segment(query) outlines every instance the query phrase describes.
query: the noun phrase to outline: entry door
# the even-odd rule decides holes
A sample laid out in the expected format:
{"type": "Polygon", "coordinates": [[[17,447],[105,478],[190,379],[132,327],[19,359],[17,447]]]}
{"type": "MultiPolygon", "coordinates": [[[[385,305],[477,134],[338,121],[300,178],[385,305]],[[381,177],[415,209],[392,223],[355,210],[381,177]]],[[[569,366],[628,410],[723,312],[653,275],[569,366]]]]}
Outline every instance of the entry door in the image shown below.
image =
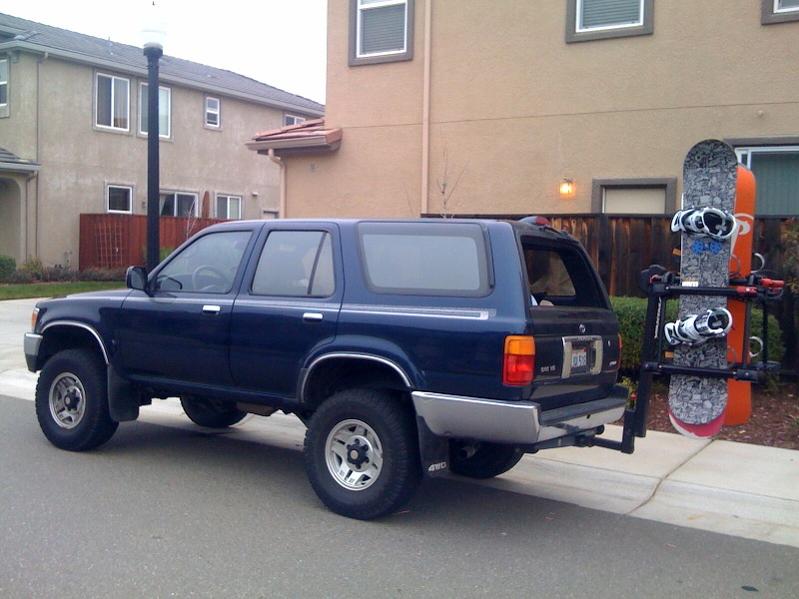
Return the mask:
{"type": "Polygon", "coordinates": [[[300,369],[306,357],[315,349],[331,342],[335,336],[343,292],[342,268],[339,247],[338,230],[334,225],[320,224],[297,229],[286,225],[277,225],[268,232],[257,255],[259,260],[252,260],[233,310],[231,337],[231,368],[236,386],[287,399],[295,398],[300,369]]]}
{"type": "Polygon", "coordinates": [[[213,231],[198,237],[177,253],[151,277],[151,294],[133,290],[123,304],[117,338],[120,366],[127,374],[146,379],[168,379],[197,384],[225,385],[231,383],[228,354],[232,308],[243,271],[242,262],[254,235],[253,229],[213,231]]]}

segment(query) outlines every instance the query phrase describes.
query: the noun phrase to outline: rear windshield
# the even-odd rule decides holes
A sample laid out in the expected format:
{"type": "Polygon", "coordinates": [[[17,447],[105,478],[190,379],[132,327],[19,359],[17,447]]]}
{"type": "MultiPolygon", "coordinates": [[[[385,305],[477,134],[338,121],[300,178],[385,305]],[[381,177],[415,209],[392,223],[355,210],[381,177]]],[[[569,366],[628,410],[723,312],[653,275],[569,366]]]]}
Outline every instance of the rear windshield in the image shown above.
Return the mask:
{"type": "Polygon", "coordinates": [[[594,274],[583,253],[574,248],[566,246],[554,247],[550,245],[541,245],[531,241],[524,240],[522,242],[531,302],[533,306],[545,307],[562,305],[588,307],[605,307],[605,303],[594,274]]]}
{"type": "Polygon", "coordinates": [[[398,223],[360,223],[358,227],[366,279],[370,288],[379,293],[435,295],[476,296],[486,295],[489,291],[488,266],[485,243],[481,227],[475,224],[435,223],[402,224],[398,223]]]}

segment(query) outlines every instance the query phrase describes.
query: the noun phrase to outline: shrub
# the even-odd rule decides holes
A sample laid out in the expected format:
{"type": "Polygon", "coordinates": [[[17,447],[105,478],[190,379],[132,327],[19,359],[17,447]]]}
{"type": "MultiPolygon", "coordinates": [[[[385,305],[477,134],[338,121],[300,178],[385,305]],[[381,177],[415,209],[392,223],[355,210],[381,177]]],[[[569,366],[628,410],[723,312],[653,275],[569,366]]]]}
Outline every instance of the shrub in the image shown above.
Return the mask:
{"type": "Polygon", "coordinates": [[[6,282],[8,278],[13,274],[16,269],[16,263],[15,259],[9,256],[4,255],[0,255],[0,282],[6,282]]]}
{"type": "Polygon", "coordinates": [[[76,271],[60,265],[54,265],[56,266],[42,267],[39,279],[44,282],[67,281],[73,281],[78,280],[78,274],[76,271]]]}
{"type": "Polygon", "coordinates": [[[120,281],[125,279],[126,269],[122,268],[109,269],[107,268],[87,268],[79,273],[79,279],[85,281],[120,281]]]}
{"type": "MultiPolygon", "coordinates": [[[[640,354],[642,346],[644,333],[643,328],[646,314],[647,300],[643,298],[627,297],[612,297],[611,301],[619,322],[623,345],[621,367],[624,372],[636,372],[640,367],[640,354]]],[[[784,357],[784,347],[779,323],[773,315],[769,315],[769,336],[768,341],[769,359],[779,361],[784,357]]],[[[760,336],[763,319],[762,310],[754,307],[750,321],[750,334],[754,336],[760,336]]],[[[677,319],[678,300],[670,300],[667,305],[666,321],[677,319]]]]}
{"type": "Polygon", "coordinates": [[[26,270],[18,269],[13,272],[6,280],[5,282],[11,284],[28,284],[34,282],[34,276],[26,270]]]}
{"type": "Polygon", "coordinates": [[[33,279],[41,279],[44,271],[44,266],[40,259],[36,258],[30,258],[18,269],[24,271],[30,274],[33,279]]]}

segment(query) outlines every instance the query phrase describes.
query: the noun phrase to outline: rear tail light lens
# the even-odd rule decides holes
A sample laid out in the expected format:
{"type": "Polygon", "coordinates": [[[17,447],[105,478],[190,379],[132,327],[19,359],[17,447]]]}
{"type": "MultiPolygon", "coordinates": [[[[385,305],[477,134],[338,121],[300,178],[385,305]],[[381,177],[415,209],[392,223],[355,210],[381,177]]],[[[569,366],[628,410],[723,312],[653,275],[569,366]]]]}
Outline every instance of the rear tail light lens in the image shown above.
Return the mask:
{"type": "Polygon", "coordinates": [[[535,363],[535,342],[533,336],[509,336],[505,338],[503,373],[503,384],[509,386],[525,386],[533,382],[535,363]]]}

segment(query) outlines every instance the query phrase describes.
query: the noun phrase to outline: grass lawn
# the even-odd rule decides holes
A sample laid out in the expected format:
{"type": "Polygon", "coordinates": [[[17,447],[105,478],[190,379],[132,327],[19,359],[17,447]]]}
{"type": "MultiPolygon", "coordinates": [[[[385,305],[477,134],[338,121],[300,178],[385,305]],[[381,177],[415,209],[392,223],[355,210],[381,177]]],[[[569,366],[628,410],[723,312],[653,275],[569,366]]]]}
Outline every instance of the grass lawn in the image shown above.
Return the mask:
{"type": "Polygon", "coordinates": [[[61,296],[74,293],[121,288],[125,286],[124,281],[69,281],[65,282],[57,282],[22,284],[0,284],[0,300],[61,296]]]}

